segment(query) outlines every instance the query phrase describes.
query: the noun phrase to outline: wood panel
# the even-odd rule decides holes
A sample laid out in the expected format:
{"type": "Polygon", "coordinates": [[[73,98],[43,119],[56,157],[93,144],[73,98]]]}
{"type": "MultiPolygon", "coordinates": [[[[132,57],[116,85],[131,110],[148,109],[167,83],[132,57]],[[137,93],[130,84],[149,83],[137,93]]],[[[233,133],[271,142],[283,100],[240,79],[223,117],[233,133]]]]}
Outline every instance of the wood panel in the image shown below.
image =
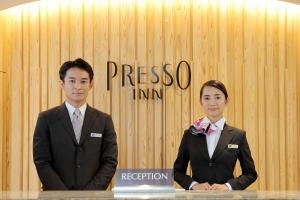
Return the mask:
{"type": "MultiPolygon", "coordinates": [[[[3,153],[4,149],[3,148],[4,139],[3,141],[4,131],[4,88],[4,82],[5,70],[3,64],[3,50],[4,40],[3,42],[5,26],[4,25],[2,22],[4,21],[3,14],[0,13],[0,28],[1,26],[0,33],[0,160],[2,161],[4,160],[3,153]]],[[[0,165],[0,177],[3,177],[4,173],[3,175],[4,162],[1,162],[0,165]]],[[[0,190],[3,190],[3,179],[1,179],[0,182],[0,190]]]]}
{"type": "MultiPolygon", "coordinates": [[[[283,2],[226,0],[226,1],[171,0],[137,1],[68,0],[50,1],[45,0],[6,10],[0,12],[0,72],[0,89],[0,161],[0,190],[40,190],[40,185],[32,159],[32,137],[37,117],[39,112],[60,104],[65,98],[59,84],[58,70],[63,62],[80,57],[84,58],[94,67],[94,86],[88,98],[88,103],[98,109],[111,114],[114,121],[119,147],[119,168],[172,168],[184,130],[195,120],[203,116],[199,97],[199,93],[202,83],[210,79],[219,79],[227,85],[230,100],[224,116],[229,124],[246,130],[248,139],[259,176],[258,180],[248,189],[273,190],[293,190],[300,189],[300,179],[299,175],[300,159],[297,143],[300,138],[300,127],[297,123],[300,119],[300,54],[300,8],[283,2]],[[181,60],[186,60],[191,66],[191,86],[186,90],[180,90],[176,79],[177,65],[181,60]],[[114,67],[110,66],[110,87],[107,91],[107,61],[114,61],[117,66],[117,75],[112,78],[114,67]],[[170,82],[170,77],[162,71],[163,64],[168,64],[167,69],[173,79],[173,83],[170,87],[163,84],[170,82]],[[163,94],[162,99],[152,99],[152,88],[163,94]],[[152,70],[153,66],[160,79],[157,85],[150,83],[154,78],[152,70]],[[129,64],[132,68],[133,87],[127,75],[130,69],[129,64]],[[142,72],[141,77],[143,83],[138,83],[138,72],[139,66],[142,72]],[[140,90],[146,93],[149,88],[149,100],[144,97],[140,90]],[[125,76],[121,75],[124,64],[125,76]]],[[[182,66],[179,70],[179,81],[184,85],[187,81],[187,68],[182,66]]],[[[234,175],[240,175],[241,169],[237,166],[234,175]]]]}
{"type": "Polygon", "coordinates": [[[41,96],[41,72],[39,52],[40,40],[40,36],[39,32],[40,28],[39,13],[39,4],[35,4],[29,7],[29,41],[29,78],[28,82],[29,86],[29,101],[28,106],[29,106],[28,127],[29,131],[27,137],[22,138],[25,143],[24,148],[24,152],[26,152],[23,159],[26,159],[26,156],[29,156],[29,159],[25,160],[22,164],[27,165],[27,169],[26,176],[23,175],[23,182],[27,181],[27,188],[23,187],[23,190],[27,190],[31,191],[40,189],[38,181],[37,175],[33,161],[33,155],[31,149],[33,145],[32,140],[35,127],[35,124],[37,120],[38,114],[41,109],[41,102],[39,98],[36,98],[41,96]]]}
{"type": "MultiPolygon", "coordinates": [[[[300,27],[298,26],[296,26],[297,30],[296,34],[297,36],[297,49],[296,53],[297,61],[297,91],[299,91],[300,91],[300,77],[299,79],[300,73],[300,67],[299,69],[300,61],[300,47],[299,49],[300,43],[300,27]]],[[[300,139],[300,127],[298,124],[298,132],[297,130],[298,135],[298,139],[300,139]]],[[[297,92],[297,102],[300,102],[300,94],[297,92]]],[[[298,14],[297,18],[297,22],[295,23],[299,24],[300,22],[300,17],[298,14]]],[[[298,106],[298,109],[297,114],[299,118],[300,109],[300,106],[298,106]]],[[[300,166],[300,154],[298,154],[298,163],[300,166]]],[[[298,189],[300,184],[300,179],[298,179],[298,189]]]]}
{"type": "Polygon", "coordinates": [[[6,120],[10,118],[9,107],[10,97],[9,93],[10,81],[10,71],[11,61],[12,48],[11,43],[12,39],[11,30],[11,26],[12,20],[8,24],[6,21],[11,13],[8,11],[4,11],[1,13],[1,17],[3,20],[1,24],[3,25],[1,29],[2,39],[2,68],[5,73],[4,76],[2,72],[2,81],[3,85],[0,86],[3,88],[2,98],[3,100],[2,109],[3,113],[0,114],[3,116],[2,121],[3,125],[2,128],[3,132],[1,132],[1,147],[2,145],[1,154],[1,171],[2,177],[0,181],[2,186],[2,190],[8,189],[8,179],[9,163],[8,146],[9,139],[7,134],[4,134],[9,132],[9,125],[6,120]]]}
{"type": "Polygon", "coordinates": [[[252,7],[246,7],[244,17],[244,55],[248,55],[243,60],[244,71],[243,69],[243,91],[246,91],[243,97],[243,126],[247,131],[247,137],[248,141],[251,145],[251,149],[255,163],[259,160],[257,159],[258,149],[256,144],[258,136],[255,125],[257,124],[257,109],[253,109],[253,107],[257,108],[257,98],[253,95],[257,90],[257,54],[257,37],[256,39],[257,21],[260,19],[256,19],[256,12],[251,12],[252,7]]]}
{"type": "Polygon", "coordinates": [[[265,14],[265,10],[261,9],[258,9],[257,14],[258,17],[257,22],[257,32],[261,33],[257,40],[257,81],[258,86],[257,91],[257,113],[258,115],[257,120],[258,146],[259,150],[257,156],[258,162],[256,167],[260,176],[258,178],[259,188],[266,191],[266,182],[267,184],[266,175],[266,161],[267,163],[266,154],[266,138],[265,134],[266,128],[266,121],[265,114],[266,110],[265,106],[267,102],[266,103],[265,96],[265,78],[265,74],[266,58],[266,45],[265,38],[266,40],[265,18],[266,20],[265,14]]]}
{"type": "MultiPolygon", "coordinates": [[[[21,112],[23,111],[22,103],[24,98],[28,99],[28,95],[22,95],[23,91],[23,87],[26,87],[26,83],[22,83],[24,79],[28,80],[28,76],[23,77],[28,69],[29,68],[23,68],[22,57],[22,42],[26,43],[26,37],[29,36],[25,34],[23,39],[22,19],[23,21],[22,15],[23,13],[21,9],[18,10],[11,10],[11,13],[15,15],[12,22],[15,26],[11,30],[12,38],[11,45],[12,43],[12,48],[11,52],[12,56],[10,69],[11,69],[10,75],[11,80],[14,79],[11,83],[11,87],[9,89],[9,95],[11,98],[9,104],[9,118],[12,119],[8,121],[9,125],[9,133],[11,133],[7,135],[8,152],[7,179],[7,186],[10,190],[15,191],[22,190],[22,185],[23,159],[22,153],[23,149],[22,138],[24,133],[23,128],[28,132],[23,126],[23,119],[29,115],[28,111],[25,113],[21,112]]],[[[25,50],[27,54],[29,50],[25,50]]]]}

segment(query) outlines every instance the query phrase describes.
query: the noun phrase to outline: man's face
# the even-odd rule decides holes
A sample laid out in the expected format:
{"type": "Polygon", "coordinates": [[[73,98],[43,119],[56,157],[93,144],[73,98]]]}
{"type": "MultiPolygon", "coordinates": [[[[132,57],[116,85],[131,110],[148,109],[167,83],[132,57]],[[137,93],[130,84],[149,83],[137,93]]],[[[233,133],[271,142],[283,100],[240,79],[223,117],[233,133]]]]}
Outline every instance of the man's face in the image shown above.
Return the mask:
{"type": "Polygon", "coordinates": [[[88,95],[89,90],[91,89],[93,85],[93,81],[90,81],[89,75],[86,71],[76,67],[74,67],[67,70],[66,75],[63,82],[62,80],[61,82],[61,86],[64,91],[65,91],[66,99],[68,102],[74,106],[80,106],[84,104],[88,95]]]}

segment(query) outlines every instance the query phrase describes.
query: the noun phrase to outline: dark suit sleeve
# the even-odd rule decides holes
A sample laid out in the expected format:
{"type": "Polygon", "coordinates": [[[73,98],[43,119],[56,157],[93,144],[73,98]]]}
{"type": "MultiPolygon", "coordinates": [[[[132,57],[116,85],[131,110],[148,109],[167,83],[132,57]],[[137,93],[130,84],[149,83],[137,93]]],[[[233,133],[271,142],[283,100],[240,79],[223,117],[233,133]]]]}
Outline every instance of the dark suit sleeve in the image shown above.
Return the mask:
{"type": "Polygon", "coordinates": [[[233,190],[243,190],[249,186],[251,184],[257,179],[257,172],[256,172],[254,163],[246,137],[246,136],[245,132],[244,134],[243,132],[240,145],[240,149],[239,153],[238,158],[240,162],[242,170],[242,175],[236,178],[229,180],[228,182],[232,187],[233,190]]]}
{"type": "Polygon", "coordinates": [[[37,171],[39,177],[43,185],[43,189],[46,190],[65,190],[67,189],[65,185],[61,179],[57,174],[52,167],[52,156],[50,146],[49,132],[49,128],[46,121],[46,117],[44,113],[40,113],[37,122],[33,138],[33,158],[37,171]]]}
{"type": "Polygon", "coordinates": [[[181,141],[181,142],[178,153],[177,158],[174,164],[174,180],[180,185],[188,191],[191,184],[193,181],[191,177],[186,174],[187,168],[189,161],[189,154],[188,150],[187,143],[188,130],[186,130],[181,141]]]}
{"type": "Polygon", "coordinates": [[[102,148],[102,153],[100,161],[100,167],[97,172],[93,179],[89,182],[85,189],[88,190],[103,190],[107,189],[108,185],[110,184],[111,180],[115,173],[117,165],[117,160],[118,152],[116,138],[116,134],[114,129],[113,122],[110,116],[107,116],[105,126],[105,131],[104,129],[102,148]]]}

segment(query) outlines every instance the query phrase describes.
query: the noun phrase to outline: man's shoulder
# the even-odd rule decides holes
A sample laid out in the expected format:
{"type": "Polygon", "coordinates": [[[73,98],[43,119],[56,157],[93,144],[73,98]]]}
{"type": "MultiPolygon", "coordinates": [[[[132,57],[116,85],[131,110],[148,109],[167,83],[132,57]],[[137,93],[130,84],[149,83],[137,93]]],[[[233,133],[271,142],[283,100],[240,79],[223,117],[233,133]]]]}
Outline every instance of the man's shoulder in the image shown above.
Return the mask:
{"type": "Polygon", "coordinates": [[[48,117],[54,115],[56,115],[60,109],[61,109],[62,105],[54,107],[53,107],[47,110],[40,112],[40,117],[48,117]]]}
{"type": "Polygon", "coordinates": [[[110,114],[107,113],[99,110],[97,108],[89,106],[88,108],[92,110],[91,111],[95,113],[99,116],[101,117],[108,118],[110,117],[110,114]]]}

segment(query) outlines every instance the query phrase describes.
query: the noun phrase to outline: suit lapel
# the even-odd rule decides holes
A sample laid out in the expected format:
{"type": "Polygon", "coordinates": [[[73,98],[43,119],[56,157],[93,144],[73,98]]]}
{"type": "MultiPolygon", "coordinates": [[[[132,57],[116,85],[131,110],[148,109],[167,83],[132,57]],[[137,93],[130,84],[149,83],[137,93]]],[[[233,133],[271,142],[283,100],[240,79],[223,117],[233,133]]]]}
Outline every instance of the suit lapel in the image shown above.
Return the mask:
{"type": "Polygon", "coordinates": [[[207,159],[205,160],[210,160],[209,154],[208,151],[206,136],[203,134],[199,134],[200,142],[200,148],[202,152],[201,156],[202,155],[207,159]]]}
{"type": "Polygon", "coordinates": [[[97,116],[97,113],[88,105],[87,104],[87,108],[86,110],[84,119],[82,128],[80,140],[79,144],[81,145],[85,140],[90,133],[91,133],[92,127],[93,124],[97,116]]]}
{"type": "Polygon", "coordinates": [[[233,136],[234,135],[230,133],[232,130],[233,129],[229,126],[225,124],[223,131],[222,131],[218,142],[215,150],[213,154],[211,159],[213,160],[214,159],[224,150],[232,138],[233,136]]]}
{"type": "Polygon", "coordinates": [[[74,142],[77,144],[76,138],[75,135],[72,124],[68,111],[64,102],[59,108],[59,120],[60,122],[63,126],[74,142]]]}

